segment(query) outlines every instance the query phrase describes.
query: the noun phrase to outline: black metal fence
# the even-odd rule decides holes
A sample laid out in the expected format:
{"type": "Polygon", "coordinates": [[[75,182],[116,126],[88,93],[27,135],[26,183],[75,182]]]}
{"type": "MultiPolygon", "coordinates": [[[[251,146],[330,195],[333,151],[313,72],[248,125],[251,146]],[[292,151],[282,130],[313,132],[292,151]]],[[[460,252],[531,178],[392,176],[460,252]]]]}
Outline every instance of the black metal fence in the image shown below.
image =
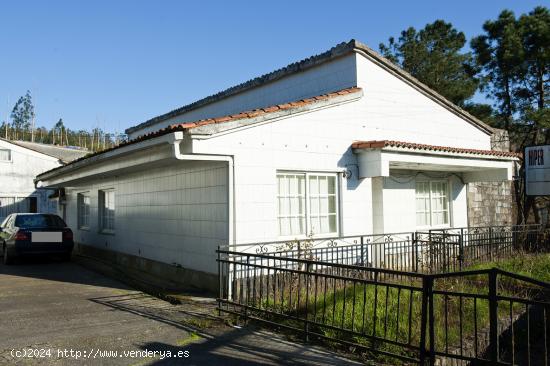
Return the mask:
{"type": "MultiPolygon", "coordinates": [[[[547,314],[550,284],[495,269],[435,274],[429,274],[372,267],[360,262],[356,265],[327,260],[326,256],[337,255],[340,261],[366,259],[365,255],[350,257],[349,253],[360,253],[359,246],[353,246],[355,252],[333,250],[326,252],[308,252],[307,248],[292,248],[293,256],[281,255],[282,251],[253,253],[224,249],[218,249],[218,258],[220,281],[219,310],[268,323],[302,333],[306,339],[317,338],[355,346],[384,358],[399,359],[407,363],[430,364],[464,364],[481,363],[511,365],[547,365],[549,361],[548,352],[548,331],[550,327],[547,314]],[[320,256],[321,260],[307,255],[320,256]]],[[[412,240],[401,242],[393,249],[415,247],[412,240]]]]}
{"type": "Polygon", "coordinates": [[[312,238],[236,245],[230,248],[236,251],[257,254],[269,254],[277,257],[307,259],[338,264],[355,265],[421,273],[436,273],[460,270],[465,266],[478,262],[493,260],[508,256],[518,251],[548,248],[548,237],[541,225],[514,225],[508,226],[445,229],[416,232],[347,236],[317,239],[312,238]]]}

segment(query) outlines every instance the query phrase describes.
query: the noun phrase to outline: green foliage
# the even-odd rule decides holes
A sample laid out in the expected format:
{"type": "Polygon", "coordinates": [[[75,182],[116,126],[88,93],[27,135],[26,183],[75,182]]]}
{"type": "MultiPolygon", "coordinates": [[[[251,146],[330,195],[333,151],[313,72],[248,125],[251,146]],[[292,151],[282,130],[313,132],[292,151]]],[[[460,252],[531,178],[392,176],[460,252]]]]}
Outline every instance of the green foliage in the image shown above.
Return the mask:
{"type": "Polygon", "coordinates": [[[19,98],[13,108],[11,114],[12,124],[5,121],[0,125],[0,136],[8,139],[30,141],[34,139],[35,142],[47,144],[53,144],[63,146],[76,146],[85,148],[94,151],[103,150],[117,145],[126,140],[126,136],[122,134],[107,133],[99,128],[95,128],[88,132],[84,130],[74,131],[65,126],[64,121],[60,118],[51,130],[42,126],[31,130],[31,124],[34,120],[35,114],[30,90],[25,95],[19,98]]]}
{"type": "Polygon", "coordinates": [[[478,81],[475,77],[476,71],[471,53],[461,51],[466,43],[465,35],[454,28],[451,24],[441,20],[437,20],[418,31],[412,27],[402,31],[399,38],[390,37],[387,45],[383,44],[379,46],[383,55],[406,70],[412,75],[456,104],[462,107],[474,94],[478,86],[478,81]]]}
{"type": "Polygon", "coordinates": [[[19,131],[24,131],[29,129],[31,122],[35,115],[34,111],[34,107],[32,103],[32,98],[29,90],[25,95],[19,98],[11,112],[11,117],[13,125],[15,130],[16,138],[19,131]]]}
{"type": "MultiPolygon", "coordinates": [[[[485,33],[472,39],[471,44],[477,63],[481,69],[482,90],[495,102],[498,125],[507,129],[513,128],[515,124],[526,124],[533,127],[533,138],[526,143],[540,142],[538,133],[541,128],[547,128],[549,124],[548,111],[548,104],[550,88],[550,11],[544,7],[538,7],[528,14],[523,14],[518,18],[509,10],[502,11],[497,19],[488,21],[482,26],[485,33]]],[[[545,140],[549,142],[550,134],[547,132],[545,140]]]]}
{"type": "Polygon", "coordinates": [[[509,259],[495,262],[490,262],[473,266],[472,269],[486,269],[495,267],[506,271],[515,273],[550,283],[550,254],[540,254],[534,255],[517,253],[514,257],[509,259]]]}

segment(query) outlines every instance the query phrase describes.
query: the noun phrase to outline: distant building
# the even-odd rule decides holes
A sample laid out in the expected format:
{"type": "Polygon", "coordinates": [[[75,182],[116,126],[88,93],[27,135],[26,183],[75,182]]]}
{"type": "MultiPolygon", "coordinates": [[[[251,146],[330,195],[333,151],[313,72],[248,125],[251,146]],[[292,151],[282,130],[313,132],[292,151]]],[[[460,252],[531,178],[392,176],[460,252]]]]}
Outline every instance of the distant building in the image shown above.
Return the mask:
{"type": "Polygon", "coordinates": [[[57,212],[57,200],[51,200],[47,198],[55,191],[48,189],[35,188],[34,179],[38,174],[70,162],[86,155],[88,151],[77,149],[73,149],[23,141],[12,141],[0,138],[0,223],[8,215],[15,212],[57,212]]]}
{"type": "Polygon", "coordinates": [[[244,244],[312,237],[321,238],[510,223],[512,200],[510,186],[518,156],[495,144],[504,132],[492,128],[452,103],[360,42],[350,41],[330,50],[149,120],[126,131],[130,140],[119,146],[41,174],[37,177],[45,187],[65,189],[68,220],[80,249],[191,286],[213,289],[217,287],[215,248],[221,244],[244,244]]]}

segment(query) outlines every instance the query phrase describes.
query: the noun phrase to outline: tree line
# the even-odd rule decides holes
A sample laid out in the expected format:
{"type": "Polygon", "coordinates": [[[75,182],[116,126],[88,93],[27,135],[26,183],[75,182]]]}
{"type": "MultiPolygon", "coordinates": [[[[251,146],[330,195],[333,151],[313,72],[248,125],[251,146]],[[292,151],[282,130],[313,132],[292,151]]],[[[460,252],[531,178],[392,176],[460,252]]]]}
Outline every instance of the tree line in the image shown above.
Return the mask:
{"type": "Polygon", "coordinates": [[[27,91],[25,95],[20,97],[15,104],[10,114],[11,122],[3,121],[0,127],[0,137],[10,140],[18,140],[35,142],[39,143],[78,147],[92,151],[100,151],[117,145],[126,140],[126,135],[121,133],[112,133],[106,132],[97,127],[90,130],[74,130],[67,127],[61,118],[56,122],[53,128],[49,129],[43,126],[36,127],[34,107],[30,91],[27,91]]]}
{"type": "MultiPolygon", "coordinates": [[[[403,30],[398,38],[390,37],[387,43],[378,45],[382,54],[421,81],[451,101],[493,127],[508,130],[511,149],[522,153],[525,146],[550,143],[550,13],[548,8],[540,6],[528,13],[517,16],[510,10],[503,10],[496,19],[486,21],[483,25],[483,32],[469,40],[469,51],[466,47],[468,43],[465,34],[443,20],[437,20],[418,30],[413,27],[403,30]],[[489,103],[476,103],[471,100],[478,91],[485,94],[489,103]]],[[[530,216],[540,223],[537,207],[550,207],[550,201],[546,198],[524,197],[523,166],[513,184],[518,213],[518,223],[524,223],[530,216]]]]}

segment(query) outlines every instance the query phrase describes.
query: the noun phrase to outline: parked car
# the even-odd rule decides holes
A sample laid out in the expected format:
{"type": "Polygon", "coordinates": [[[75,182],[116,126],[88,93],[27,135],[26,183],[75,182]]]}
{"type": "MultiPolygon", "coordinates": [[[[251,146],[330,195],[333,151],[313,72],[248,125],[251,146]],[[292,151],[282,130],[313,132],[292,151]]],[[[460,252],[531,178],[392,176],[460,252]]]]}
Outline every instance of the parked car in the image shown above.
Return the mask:
{"type": "Polygon", "coordinates": [[[63,260],[70,260],[71,255],[74,245],[72,231],[59,216],[51,214],[29,213],[18,213],[9,215],[0,226],[0,246],[2,250],[4,264],[11,264],[15,257],[31,255],[44,255],[53,254],[60,255],[63,260]]]}

